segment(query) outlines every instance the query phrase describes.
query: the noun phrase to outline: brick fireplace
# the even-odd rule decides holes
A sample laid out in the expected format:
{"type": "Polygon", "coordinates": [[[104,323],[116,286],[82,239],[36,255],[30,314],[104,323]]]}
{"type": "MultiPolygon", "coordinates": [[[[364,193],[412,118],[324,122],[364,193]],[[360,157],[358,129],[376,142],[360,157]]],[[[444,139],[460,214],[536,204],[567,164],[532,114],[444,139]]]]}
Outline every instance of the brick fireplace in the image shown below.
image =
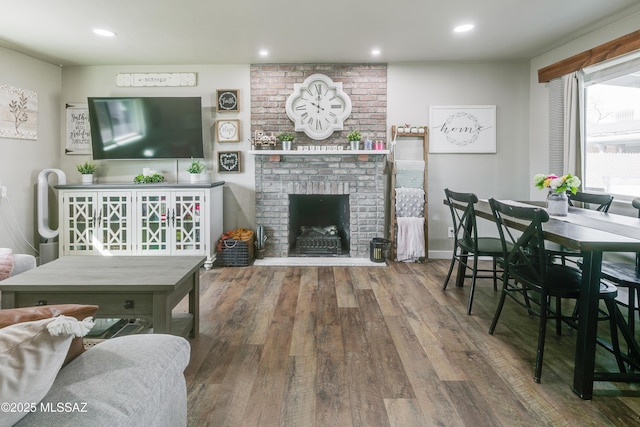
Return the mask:
{"type": "Polygon", "coordinates": [[[348,195],[348,226],[343,227],[348,231],[348,252],[340,255],[361,258],[369,257],[369,242],[375,237],[384,237],[385,221],[385,196],[386,180],[385,167],[387,158],[386,154],[359,154],[346,151],[323,152],[303,154],[272,154],[255,151],[256,210],[256,224],[263,225],[268,237],[265,256],[270,257],[286,257],[295,255],[291,249],[291,235],[294,230],[290,230],[290,204],[292,195],[348,195]]]}

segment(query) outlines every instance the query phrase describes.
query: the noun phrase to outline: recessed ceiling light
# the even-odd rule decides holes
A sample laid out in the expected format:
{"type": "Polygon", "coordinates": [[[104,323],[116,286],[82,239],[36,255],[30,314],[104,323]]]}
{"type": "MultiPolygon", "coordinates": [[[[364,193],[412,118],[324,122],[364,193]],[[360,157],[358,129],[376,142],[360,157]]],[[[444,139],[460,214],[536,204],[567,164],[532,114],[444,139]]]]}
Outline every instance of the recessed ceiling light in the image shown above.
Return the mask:
{"type": "Polygon", "coordinates": [[[93,29],[93,32],[98,35],[106,37],[115,37],[117,34],[114,32],[109,30],[101,29],[95,28],[97,29],[93,29]]]}
{"type": "Polygon", "coordinates": [[[380,49],[374,48],[373,50],[372,48],[371,54],[375,56],[377,56],[381,54],[381,50],[380,49]]]}
{"type": "Polygon", "coordinates": [[[265,57],[269,55],[269,54],[268,50],[264,49],[263,49],[259,51],[259,55],[263,57],[265,57]]]}
{"type": "Polygon", "coordinates": [[[471,31],[474,27],[474,25],[472,24],[464,24],[462,25],[461,25],[454,27],[454,32],[459,33],[471,31]]]}

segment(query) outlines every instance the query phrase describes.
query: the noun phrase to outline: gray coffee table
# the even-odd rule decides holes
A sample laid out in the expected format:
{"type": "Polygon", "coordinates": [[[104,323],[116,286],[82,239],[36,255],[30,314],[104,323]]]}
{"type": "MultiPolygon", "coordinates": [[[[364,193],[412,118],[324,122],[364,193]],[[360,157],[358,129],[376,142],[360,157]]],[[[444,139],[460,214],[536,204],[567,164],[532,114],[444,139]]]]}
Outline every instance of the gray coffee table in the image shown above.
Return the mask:
{"type": "Polygon", "coordinates": [[[188,293],[189,313],[193,318],[189,335],[193,337],[197,336],[199,327],[199,271],[207,258],[203,256],[119,256],[114,257],[92,256],[66,256],[0,282],[1,302],[1,309],[48,304],[58,304],[69,303],[99,305],[97,317],[110,318],[147,318],[153,322],[154,333],[171,333],[172,310],[188,293]]]}

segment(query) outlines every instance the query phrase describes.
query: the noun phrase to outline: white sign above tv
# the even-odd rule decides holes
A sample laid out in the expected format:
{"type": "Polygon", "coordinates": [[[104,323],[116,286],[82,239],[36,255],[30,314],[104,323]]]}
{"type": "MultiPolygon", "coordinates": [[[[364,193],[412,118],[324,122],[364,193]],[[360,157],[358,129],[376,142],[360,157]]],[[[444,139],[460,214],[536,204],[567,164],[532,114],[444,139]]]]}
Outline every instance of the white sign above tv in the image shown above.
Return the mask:
{"type": "Polygon", "coordinates": [[[116,74],[116,86],[121,87],[183,87],[196,86],[196,73],[191,72],[189,73],[120,73],[116,74]]]}

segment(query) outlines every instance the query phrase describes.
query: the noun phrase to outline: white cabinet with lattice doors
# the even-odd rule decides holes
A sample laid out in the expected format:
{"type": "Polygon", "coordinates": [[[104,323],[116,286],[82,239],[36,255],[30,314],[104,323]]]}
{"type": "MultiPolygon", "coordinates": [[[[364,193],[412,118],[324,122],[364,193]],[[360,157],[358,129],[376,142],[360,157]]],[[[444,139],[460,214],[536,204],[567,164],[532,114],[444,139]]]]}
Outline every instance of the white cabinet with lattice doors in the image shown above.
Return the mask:
{"type": "Polygon", "coordinates": [[[137,240],[139,253],[144,255],[165,254],[193,255],[202,253],[205,248],[205,243],[201,237],[205,235],[205,226],[208,222],[208,210],[203,208],[205,201],[205,191],[159,192],[140,192],[139,197],[137,219],[137,240]]]}
{"type": "Polygon", "coordinates": [[[60,252],[62,256],[75,255],[206,255],[205,268],[211,268],[215,259],[216,242],[223,233],[223,181],[215,183],[185,184],[154,184],[152,189],[146,186],[124,184],[68,185],[55,186],[59,190],[60,222],[60,252]]]}
{"type": "Polygon", "coordinates": [[[62,198],[61,208],[63,212],[60,238],[63,255],[98,254],[127,255],[132,254],[133,246],[131,231],[131,216],[132,196],[131,192],[114,192],[106,191],[96,192],[81,191],[65,193],[62,198]]]}

